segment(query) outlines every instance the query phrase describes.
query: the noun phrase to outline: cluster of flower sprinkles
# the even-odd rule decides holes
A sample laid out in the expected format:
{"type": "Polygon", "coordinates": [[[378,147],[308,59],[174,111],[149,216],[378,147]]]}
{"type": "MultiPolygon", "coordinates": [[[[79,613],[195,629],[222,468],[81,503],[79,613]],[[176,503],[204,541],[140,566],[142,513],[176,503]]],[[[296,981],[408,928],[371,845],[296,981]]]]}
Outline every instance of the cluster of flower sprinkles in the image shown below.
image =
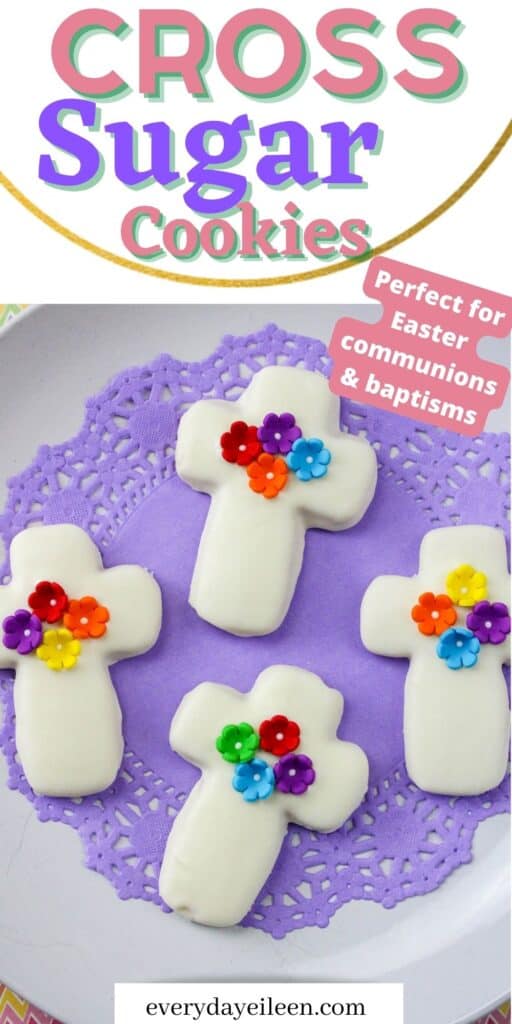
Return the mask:
{"type": "Polygon", "coordinates": [[[471,668],[477,663],[482,645],[489,644],[496,645],[504,642],[511,629],[511,621],[508,606],[501,602],[492,603],[488,599],[487,576],[470,565],[464,564],[449,573],[446,579],[446,594],[435,595],[429,591],[420,595],[417,603],[411,610],[411,617],[416,622],[418,630],[424,635],[438,637],[436,652],[439,658],[444,659],[449,669],[471,668]],[[460,609],[469,609],[464,626],[459,624],[460,609]]]}
{"type": "Polygon", "coordinates": [[[268,499],[274,499],[287,484],[290,470],[302,483],[325,477],[332,455],[320,438],[305,439],[291,412],[285,412],[281,414],[268,413],[259,427],[247,424],[243,421],[236,421],[231,424],[229,431],[221,435],[220,443],[222,456],[226,461],[246,468],[250,489],[268,499]]]}
{"type": "Polygon", "coordinates": [[[40,581],[28,598],[28,609],[19,609],[3,620],[3,644],[7,649],[14,650],[20,655],[34,654],[53,671],[69,670],[74,667],[81,653],[81,640],[99,639],[105,634],[110,616],[107,608],[99,604],[94,597],[86,596],[77,600],[69,599],[61,585],[55,582],[40,581]],[[43,629],[44,622],[56,628],[43,629]]]}
{"type": "Polygon", "coordinates": [[[276,715],[262,722],[257,733],[249,723],[229,724],[224,727],[216,741],[216,748],[224,759],[235,766],[232,786],[248,802],[266,799],[276,790],[285,794],[302,795],[315,782],[315,773],[312,761],[307,755],[296,753],[301,735],[299,726],[284,715],[276,715]],[[259,748],[277,757],[277,762],[273,765],[255,755],[259,748]]]}

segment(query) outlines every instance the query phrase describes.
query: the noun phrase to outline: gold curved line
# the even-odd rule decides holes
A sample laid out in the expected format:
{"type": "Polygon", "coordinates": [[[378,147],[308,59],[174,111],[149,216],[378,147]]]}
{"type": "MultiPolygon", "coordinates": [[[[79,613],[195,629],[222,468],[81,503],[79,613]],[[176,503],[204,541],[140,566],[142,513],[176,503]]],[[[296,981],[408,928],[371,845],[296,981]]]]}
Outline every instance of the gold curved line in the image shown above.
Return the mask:
{"type": "Polygon", "coordinates": [[[496,159],[512,136],[512,122],[511,120],[498,140],[483,160],[466,180],[443,202],[412,226],[359,257],[316,269],[287,275],[249,279],[221,279],[181,274],[139,264],[135,261],[115,254],[83,238],[60,223],[43,211],[26,196],[0,171],[0,183],[14,199],[44,224],[73,243],[94,254],[121,267],[151,276],[179,283],[210,287],[233,288],[249,288],[273,286],[296,283],[337,273],[381,255],[417,234],[444,214],[472,188],[496,159]]]}

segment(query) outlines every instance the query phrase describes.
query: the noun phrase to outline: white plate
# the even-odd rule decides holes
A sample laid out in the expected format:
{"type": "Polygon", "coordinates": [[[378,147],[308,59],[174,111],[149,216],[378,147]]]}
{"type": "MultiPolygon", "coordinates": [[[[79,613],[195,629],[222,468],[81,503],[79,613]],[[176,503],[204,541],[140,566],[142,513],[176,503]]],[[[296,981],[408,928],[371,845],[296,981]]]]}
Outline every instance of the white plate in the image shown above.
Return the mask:
{"type": "MultiPolygon", "coordinates": [[[[466,1024],[505,999],[509,990],[509,822],[503,815],[481,824],[475,840],[473,863],[456,871],[434,894],[408,900],[391,911],[371,903],[353,903],[341,908],[327,929],[305,929],[277,942],[255,929],[214,931],[198,927],[140,901],[121,902],[105,879],[82,867],[79,836],[61,824],[39,824],[29,802],[5,786],[5,764],[0,757],[0,979],[67,1024],[112,1024],[113,982],[156,980],[328,980],[401,981],[405,983],[406,1024],[466,1024]]],[[[71,436],[81,425],[83,401],[118,371],[169,350],[177,358],[200,359],[213,349],[224,332],[245,334],[272,320],[290,330],[327,340],[340,307],[258,306],[199,306],[162,307],[41,307],[29,313],[0,336],[0,500],[3,504],[4,480],[27,465],[41,442],[55,443],[71,436]]],[[[506,360],[506,345],[487,342],[484,353],[499,362],[506,360]]],[[[492,430],[508,429],[506,412],[493,415],[492,430]]]]}

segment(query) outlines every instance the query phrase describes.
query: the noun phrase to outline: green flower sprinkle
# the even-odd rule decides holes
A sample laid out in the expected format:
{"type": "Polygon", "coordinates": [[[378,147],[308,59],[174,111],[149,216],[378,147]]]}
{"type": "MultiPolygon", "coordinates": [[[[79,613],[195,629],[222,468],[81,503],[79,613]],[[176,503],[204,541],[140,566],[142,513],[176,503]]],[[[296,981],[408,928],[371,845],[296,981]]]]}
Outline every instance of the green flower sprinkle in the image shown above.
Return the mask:
{"type": "Polygon", "coordinates": [[[252,726],[244,722],[237,725],[233,724],[229,724],[225,726],[216,741],[216,748],[225,760],[231,763],[235,763],[246,762],[252,760],[259,745],[259,738],[252,726]]]}

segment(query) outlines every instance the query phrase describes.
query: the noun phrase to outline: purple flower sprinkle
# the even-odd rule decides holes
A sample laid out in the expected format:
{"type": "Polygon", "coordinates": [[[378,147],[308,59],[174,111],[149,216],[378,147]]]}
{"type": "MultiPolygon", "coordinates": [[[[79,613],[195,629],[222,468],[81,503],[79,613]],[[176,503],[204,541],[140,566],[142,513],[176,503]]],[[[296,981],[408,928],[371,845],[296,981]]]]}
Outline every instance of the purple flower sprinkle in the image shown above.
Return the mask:
{"type": "Polygon", "coordinates": [[[296,795],[302,795],[313,784],[316,776],[311,759],[303,754],[290,753],[281,758],[274,766],[274,771],[276,782],[276,788],[281,792],[296,795]]]}
{"type": "Polygon", "coordinates": [[[3,622],[3,628],[4,632],[3,643],[6,648],[17,651],[21,655],[31,654],[41,643],[43,630],[42,623],[38,616],[25,609],[19,609],[12,615],[7,617],[3,622]]]}
{"type": "Polygon", "coordinates": [[[466,624],[473,632],[482,644],[490,643],[495,645],[503,642],[511,629],[511,620],[507,605],[501,602],[491,603],[486,600],[477,603],[467,617],[466,624]]]}
{"type": "Polygon", "coordinates": [[[302,431],[296,424],[294,416],[288,412],[279,415],[272,413],[265,415],[262,426],[258,430],[258,437],[262,444],[263,450],[272,455],[289,453],[295,440],[302,436],[302,431]]]}

